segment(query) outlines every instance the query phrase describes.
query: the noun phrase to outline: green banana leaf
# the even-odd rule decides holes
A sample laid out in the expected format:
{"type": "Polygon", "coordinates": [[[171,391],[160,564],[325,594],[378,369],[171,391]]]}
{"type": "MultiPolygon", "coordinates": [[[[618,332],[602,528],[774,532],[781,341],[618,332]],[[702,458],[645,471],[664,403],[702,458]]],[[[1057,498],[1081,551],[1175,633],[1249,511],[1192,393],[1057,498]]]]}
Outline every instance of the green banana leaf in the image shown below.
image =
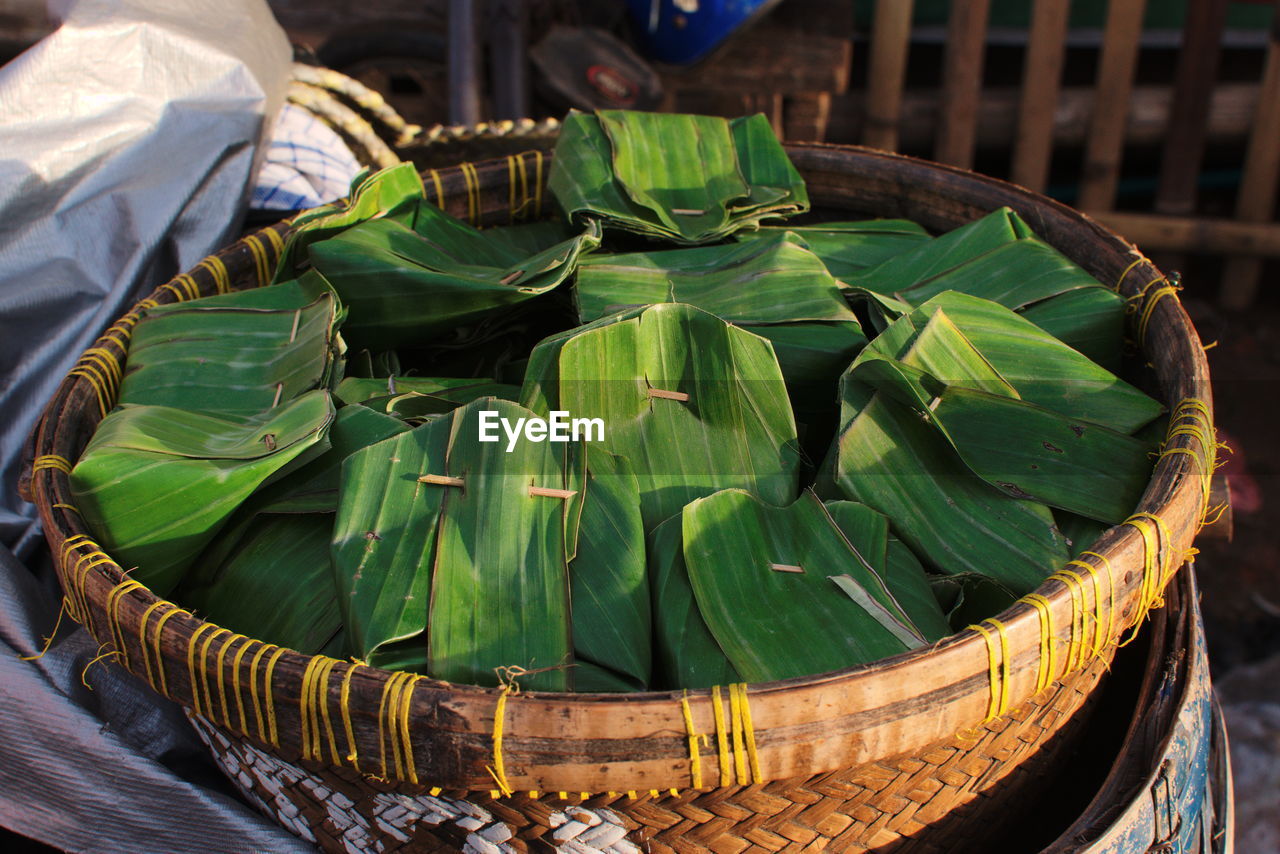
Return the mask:
{"type": "Polygon", "coordinates": [[[308,461],[327,447],[325,436],[335,413],[328,392],[312,391],[258,416],[237,420],[166,407],[127,405],[107,414],[71,473],[71,488],[82,517],[104,546],[138,580],[162,597],[174,588],[195,556],[211,541],[238,506],[264,482],[308,461]]]}
{"type": "Polygon", "coordinates": [[[408,393],[415,393],[443,398],[460,404],[464,404],[483,397],[493,396],[508,399],[507,394],[518,394],[520,387],[496,382],[488,378],[457,378],[398,376],[380,377],[345,377],[334,391],[334,397],[345,404],[361,404],[373,400],[408,393]]]}
{"type": "Polygon", "coordinates": [[[842,496],[866,504],[889,517],[894,533],[934,570],[946,574],[974,572],[990,575],[1020,594],[1029,592],[1068,559],[1067,547],[1047,505],[1005,495],[970,472],[938,429],[925,422],[911,409],[883,393],[876,393],[848,375],[842,380],[842,428],[826,465],[827,475],[842,496]]]}
{"type": "Polygon", "coordinates": [[[591,224],[579,235],[532,256],[525,256],[501,240],[494,239],[423,201],[414,203],[411,223],[385,218],[364,222],[309,247],[311,262],[331,284],[350,312],[342,330],[352,346],[382,349],[406,346],[425,346],[459,326],[478,322],[502,309],[509,309],[556,288],[574,271],[579,254],[599,246],[599,227],[591,224]]]}
{"type": "MultiPolygon", "coordinates": [[[[1022,316],[990,301],[955,292],[946,292],[927,301],[898,324],[922,329],[936,311],[944,311],[963,335],[1001,377],[1018,392],[1016,397],[1075,418],[1079,418],[1125,433],[1132,433],[1161,414],[1164,406],[1022,316]]],[[[891,354],[881,345],[876,348],[890,358],[901,357],[904,347],[891,354]]]]}
{"type": "Polygon", "coordinates": [[[1027,307],[1019,313],[1023,317],[1108,370],[1118,372],[1121,368],[1124,337],[1124,298],[1107,288],[1084,288],[1067,292],[1027,307]]]}
{"type": "Polygon", "coordinates": [[[575,289],[580,319],[584,323],[623,309],[664,302],[681,302],[695,306],[771,340],[794,403],[812,408],[830,409],[836,380],[867,340],[858,322],[822,262],[789,232],[776,230],[764,237],[734,244],[622,254],[594,255],[581,260],[575,289]]]}
{"type": "Polygon", "coordinates": [[[848,286],[886,295],[893,295],[952,271],[1000,247],[1034,236],[1030,229],[1015,212],[1006,207],[997,210],[983,217],[893,255],[878,264],[867,267],[841,278],[848,286]]]}
{"type": "Polygon", "coordinates": [[[177,599],[192,612],[233,631],[306,654],[317,654],[343,629],[337,593],[328,557],[333,523],[332,514],[257,514],[237,539],[235,547],[219,570],[216,584],[183,590],[177,599]]]}
{"type": "Polygon", "coordinates": [[[796,428],[777,361],[768,342],[697,308],[679,303],[666,303],[616,314],[544,341],[532,352],[521,401],[537,412],[565,411],[575,418],[599,418],[604,423],[602,449],[627,457],[636,472],[646,530],[680,511],[690,500],[725,488],[740,487],[776,504],[789,504],[797,493],[799,461],[796,428]],[[689,395],[687,400],[664,398],[661,394],[689,395]]]}
{"type": "Polygon", "coordinates": [[[929,239],[929,233],[914,222],[897,218],[846,222],[828,222],[810,226],[764,226],[757,232],[740,232],[734,236],[741,241],[768,237],[780,230],[790,231],[821,259],[830,274],[840,280],[866,268],[880,263],[929,239]]]}
{"type": "Polygon", "coordinates": [[[684,556],[681,513],[654,527],[647,540],[647,562],[652,595],[654,675],[652,687],[664,690],[696,690],[743,681],[706,625],[696,602],[684,556]]]}
{"type": "Polygon", "coordinates": [[[564,221],[557,219],[545,219],[532,222],[485,228],[482,233],[492,242],[503,244],[519,257],[530,257],[549,249],[562,242],[573,238],[575,234],[564,221]]]}
{"type": "Polygon", "coordinates": [[[337,300],[321,281],[306,278],[276,286],[242,291],[149,309],[133,331],[119,400],[122,404],[157,405],[231,416],[254,416],[310,390],[327,386],[343,346],[336,330],[339,319],[337,300]]]}
{"type": "MultiPolygon", "coordinates": [[[[903,317],[869,346],[850,369],[850,376],[890,395],[936,425],[971,470],[987,482],[1016,498],[1033,498],[1052,506],[1110,523],[1119,523],[1131,513],[1149,479],[1151,466],[1146,443],[1120,432],[1026,402],[936,304],[927,314],[903,317]],[[877,351],[882,340],[901,354],[901,362],[883,358],[877,351]],[[927,318],[924,328],[915,333],[912,322],[927,318]],[[897,343],[908,332],[912,333],[905,346],[897,343]]],[[[1149,404],[1147,419],[1158,411],[1158,404],[1132,389],[1137,401],[1149,404]]],[[[1080,356],[1079,365],[1087,372],[1106,372],[1080,356]]],[[[1055,342],[1047,346],[1048,355],[1065,348],[1055,342]]],[[[1029,351],[1037,346],[1033,339],[1019,342],[1029,351]]],[[[1037,392],[1034,376],[1023,382],[1037,392]]]]}
{"type": "Polygon", "coordinates": [[[410,429],[403,421],[360,406],[345,406],[338,409],[327,435],[328,447],[319,455],[260,488],[238,507],[218,536],[202,553],[175,594],[177,601],[185,601],[186,590],[218,584],[223,567],[263,514],[330,514],[327,523],[329,530],[325,537],[327,551],[338,502],[340,468],[346,457],[360,449],[410,429]]]}
{"type": "Polygon", "coordinates": [[[714,117],[601,110],[595,115],[573,112],[564,120],[547,185],[570,221],[598,219],[606,225],[683,244],[697,244],[723,239],[741,228],[754,228],[762,218],[786,216],[807,210],[810,204],[803,183],[762,115],[730,120],[714,117]],[[669,156],[673,150],[685,153],[679,157],[669,156]]]}
{"type": "Polygon", "coordinates": [[[595,690],[644,690],[652,677],[651,609],[644,536],[636,479],[627,459],[588,446],[587,451],[587,475],[574,556],[569,564],[573,641],[578,667],[573,671],[576,690],[589,690],[599,669],[613,675],[613,683],[595,682],[595,690]]]}
{"type": "Polygon", "coordinates": [[[513,421],[534,414],[509,401],[482,398],[442,418],[354,453],[344,463],[333,555],[349,644],[371,663],[421,661],[418,650],[425,647],[426,672],[438,678],[474,684],[498,685],[500,667],[531,671],[518,677],[521,685],[546,690],[566,690],[570,685],[571,646],[568,579],[567,506],[564,499],[530,494],[530,486],[561,489],[571,480],[563,446],[547,442],[519,441],[512,444],[480,441],[482,411],[513,421]],[[463,478],[465,486],[442,485],[418,480],[425,475],[463,478]]]}
{"type": "Polygon", "coordinates": [[[774,507],[740,490],[727,490],[691,502],[681,513],[685,561],[700,613],[737,672],[747,681],[768,681],[831,671],[876,660],[924,644],[924,640],[871,565],[843,535],[817,497],[809,491],[787,507],[774,507]]]}
{"type": "Polygon", "coordinates": [[[802,245],[791,231],[774,232],[766,237],[722,245],[620,254],[595,255],[581,259],[575,289],[581,323],[586,323],[616,311],[663,302],[688,303],[738,325],[749,326],[807,321],[842,321],[856,323],[856,317],[845,302],[837,284],[818,257],[802,245]]]}
{"type": "Polygon", "coordinates": [[[1090,549],[1096,541],[1110,526],[1105,523],[1056,509],[1054,513],[1056,522],[1067,541],[1070,550],[1073,556],[1078,556],[1082,551],[1090,549]]]}
{"type": "Polygon", "coordinates": [[[353,181],[349,197],[305,212],[296,218],[280,259],[273,282],[279,283],[297,276],[307,266],[309,245],[339,234],[350,226],[382,216],[408,201],[426,198],[422,180],[413,164],[406,162],[374,172],[361,172],[353,181]]]}
{"type": "Polygon", "coordinates": [[[962,573],[957,575],[939,576],[929,576],[929,582],[934,594],[942,605],[952,630],[957,632],[979,623],[1002,612],[1014,604],[1019,597],[991,577],[976,573],[962,573]]]}
{"type": "Polygon", "coordinates": [[[1029,319],[1109,369],[1117,369],[1119,339],[1111,335],[1123,326],[1123,300],[1078,266],[1036,237],[1029,227],[1011,210],[1003,207],[985,217],[892,256],[876,265],[841,276],[848,288],[849,298],[866,304],[877,329],[903,312],[906,305],[917,306],[950,289],[987,299],[1021,312],[1031,312],[1029,319]]]}
{"type": "MultiPolygon", "coordinates": [[[[932,591],[928,576],[920,563],[903,543],[890,535],[888,519],[870,507],[851,501],[828,501],[824,505],[829,515],[846,538],[873,566],[897,605],[927,642],[934,642],[950,634],[952,630],[932,591]]],[[[870,592],[877,588],[868,580],[861,585],[870,592]]]]}

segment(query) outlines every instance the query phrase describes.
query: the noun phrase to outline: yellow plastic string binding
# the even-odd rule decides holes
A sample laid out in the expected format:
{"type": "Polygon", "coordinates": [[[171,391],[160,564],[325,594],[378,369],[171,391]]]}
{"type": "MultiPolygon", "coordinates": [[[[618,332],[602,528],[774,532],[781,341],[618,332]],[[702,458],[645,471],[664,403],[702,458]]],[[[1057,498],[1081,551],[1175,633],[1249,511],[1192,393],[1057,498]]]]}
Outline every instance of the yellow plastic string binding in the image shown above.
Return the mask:
{"type": "Polygon", "coordinates": [[[1103,632],[1103,648],[1112,643],[1116,638],[1115,623],[1117,614],[1115,594],[1116,575],[1111,566],[1109,559],[1102,554],[1092,551],[1082,551],[1081,557],[1091,557],[1097,559],[1108,580],[1108,602],[1105,628],[1103,632]]]}
{"type": "Polygon", "coordinates": [[[254,642],[246,638],[237,651],[232,663],[233,687],[233,692],[236,702],[239,725],[239,732],[246,735],[250,733],[247,721],[241,687],[240,673],[244,656],[254,642]]]}
{"type": "Polygon", "coordinates": [[[107,597],[106,606],[109,628],[111,632],[114,646],[121,653],[121,661],[124,667],[129,668],[129,658],[120,621],[119,609],[122,598],[130,592],[144,586],[135,580],[127,579],[114,587],[107,597]]]}
{"type": "Polygon", "coordinates": [[[188,660],[189,680],[193,701],[193,710],[196,715],[202,715],[202,706],[196,667],[196,654],[197,642],[206,631],[218,629],[213,623],[201,623],[193,632],[188,642],[188,660]]]}
{"type": "Polygon", "coordinates": [[[502,745],[505,708],[508,695],[512,692],[515,683],[507,683],[503,688],[498,698],[494,714],[493,745],[493,765],[486,768],[504,796],[510,796],[514,791],[507,780],[502,752],[502,745]]]}
{"type": "Polygon", "coordinates": [[[276,748],[280,747],[278,735],[273,688],[273,671],[280,657],[287,651],[283,648],[277,648],[268,660],[265,670],[264,679],[265,702],[267,713],[267,718],[270,743],[276,748]]]}
{"type": "Polygon", "coordinates": [[[346,758],[356,770],[359,770],[358,757],[358,751],[349,709],[350,685],[352,676],[356,669],[364,665],[354,662],[348,666],[344,676],[340,692],[340,708],[343,720],[343,724],[348,747],[348,752],[346,758]]]}
{"type": "Polygon", "coordinates": [[[458,168],[462,173],[462,178],[467,182],[467,222],[473,225],[480,225],[480,175],[476,173],[476,167],[469,163],[459,163],[458,168]]]}
{"type": "Polygon", "coordinates": [[[1175,295],[1181,288],[1175,285],[1165,285],[1151,294],[1144,304],[1139,320],[1138,333],[1140,341],[1145,341],[1148,326],[1155,309],[1160,300],[1169,295],[1175,295]]]}
{"type": "Polygon", "coordinates": [[[208,635],[204,640],[199,654],[201,683],[205,698],[205,714],[211,721],[215,721],[214,699],[209,680],[208,654],[214,640],[225,634],[232,634],[229,629],[219,628],[214,632],[208,635]]]}
{"type": "Polygon", "coordinates": [[[730,721],[732,738],[733,764],[738,784],[744,784],[748,783],[745,755],[745,747],[743,742],[741,705],[739,697],[738,683],[732,683],[728,686],[730,702],[730,721]]]}
{"type": "MultiPolygon", "coordinates": [[[[389,706],[394,708],[394,701],[389,702],[389,698],[393,697],[397,686],[402,676],[402,672],[397,672],[392,674],[384,684],[381,696],[378,715],[379,727],[380,775],[383,779],[390,779],[389,768],[387,758],[387,722],[389,706]]],[[[394,764],[398,769],[399,764],[398,745],[393,736],[390,740],[394,764]]]]}
{"type": "Polygon", "coordinates": [[[987,716],[984,723],[1002,715],[1008,709],[1010,672],[1009,645],[1004,624],[999,620],[993,618],[982,621],[993,626],[990,630],[980,624],[968,626],[983,636],[988,652],[990,695],[987,716]]]}
{"type": "Polygon", "coordinates": [[[102,651],[106,644],[102,644],[99,648],[99,653],[84,666],[81,675],[81,682],[87,689],[94,690],[87,681],[87,674],[93,665],[98,662],[108,658],[114,655],[118,655],[118,651],[113,649],[105,652],[102,651]]]}
{"type": "Polygon", "coordinates": [[[268,285],[270,274],[270,270],[265,247],[256,235],[248,235],[243,239],[254,258],[257,281],[260,286],[268,285]]]}
{"type": "MultiPolygon", "coordinates": [[[[301,693],[299,699],[300,706],[301,744],[302,759],[306,760],[318,758],[313,748],[312,729],[312,697],[313,693],[312,684],[317,670],[323,666],[323,659],[319,656],[313,656],[309,660],[303,675],[301,693]]],[[[317,739],[314,748],[320,747],[317,739]]]]}
{"type": "Polygon", "coordinates": [[[66,458],[58,455],[43,455],[35,458],[32,468],[33,473],[48,469],[53,469],[69,475],[71,473],[72,465],[66,458]]]}
{"type": "Polygon", "coordinates": [[[1148,260],[1145,256],[1139,254],[1139,257],[1129,264],[1121,274],[1116,283],[1113,289],[1118,293],[1121,289],[1123,282],[1130,272],[1140,264],[1148,260]]]}
{"type": "Polygon", "coordinates": [[[251,701],[253,706],[259,739],[264,742],[269,741],[265,723],[265,716],[259,699],[258,680],[258,667],[261,660],[268,651],[273,648],[271,644],[261,644],[257,650],[250,664],[249,672],[251,701]]]}
{"type": "MultiPolygon", "coordinates": [[[[172,610],[168,611],[162,615],[157,622],[153,639],[153,650],[159,685],[157,690],[164,696],[169,697],[167,687],[164,660],[161,649],[161,641],[164,625],[174,616],[181,613],[191,617],[189,612],[175,606],[172,610]]],[[[153,689],[158,687],[152,682],[153,689]]]]}
{"type": "Polygon", "coordinates": [[[283,239],[279,233],[275,228],[266,228],[259,233],[265,235],[269,242],[271,242],[274,252],[277,257],[273,259],[273,264],[278,258],[279,254],[283,251],[284,245],[283,239]]]}
{"type": "Polygon", "coordinates": [[[1059,581],[1067,590],[1071,599],[1071,624],[1064,672],[1069,673],[1078,670],[1084,659],[1085,611],[1086,607],[1083,589],[1078,576],[1059,571],[1050,575],[1047,579],[1059,581]]]}
{"type": "Polygon", "coordinates": [[[223,294],[230,292],[230,278],[226,267],[222,260],[216,255],[210,255],[201,261],[198,266],[205,268],[213,275],[218,292],[223,294]]]}
{"type": "Polygon", "coordinates": [[[1040,639],[1040,651],[1035,692],[1038,694],[1049,687],[1056,675],[1056,668],[1054,642],[1054,631],[1051,604],[1047,598],[1037,592],[1025,595],[1022,600],[1037,610],[1039,617],[1040,639]]]}
{"type": "Polygon", "coordinates": [[[64,595],[55,625],[50,635],[45,638],[40,652],[31,656],[19,656],[20,660],[25,661],[33,661],[41,658],[48,652],[59,629],[62,623],[62,620],[68,609],[68,601],[64,595]]]}
{"type": "Polygon", "coordinates": [[[509,223],[515,223],[517,209],[516,200],[516,177],[515,158],[512,154],[507,156],[508,174],[509,202],[509,223]]]}
{"type": "Polygon", "coordinates": [[[542,151],[534,151],[535,163],[535,179],[534,183],[535,205],[535,216],[542,216],[543,185],[543,165],[544,157],[542,151]]]}
{"type": "Polygon", "coordinates": [[[79,509],[73,505],[59,502],[51,504],[51,507],[57,509],[61,509],[76,513],[78,516],[80,513],[79,509]]]}
{"type": "Polygon", "coordinates": [[[117,387],[122,377],[122,366],[118,356],[108,348],[95,346],[86,350],[81,357],[81,361],[90,362],[105,370],[112,382],[113,386],[117,387]]]}
{"type": "Polygon", "coordinates": [[[737,694],[739,709],[739,718],[741,723],[743,739],[745,743],[747,764],[750,772],[750,779],[740,779],[743,784],[750,782],[758,784],[763,782],[759,761],[751,712],[747,696],[747,683],[737,683],[737,694]]]}
{"type": "Polygon", "coordinates": [[[681,706],[687,735],[690,758],[690,771],[693,789],[703,789],[701,762],[699,748],[699,739],[706,741],[706,736],[697,732],[695,728],[690,705],[688,699],[688,693],[686,690],[681,700],[681,706]]]}
{"type": "Polygon", "coordinates": [[[1167,528],[1159,517],[1148,513],[1136,513],[1123,523],[1136,529],[1143,539],[1143,570],[1138,604],[1132,624],[1132,632],[1120,646],[1126,645],[1135,639],[1143,623],[1152,608],[1161,605],[1166,571],[1162,554],[1162,542],[1171,542],[1167,528]]]}
{"type": "MultiPolygon", "coordinates": [[[[317,697],[325,730],[325,739],[329,745],[330,755],[334,764],[341,764],[341,757],[338,750],[335,730],[333,725],[328,702],[328,689],[332,673],[339,661],[331,658],[326,658],[324,667],[319,676],[317,687],[317,697]]],[[[322,758],[320,754],[318,750],[318,758],[322,758]]]]}
{"type": "MultiPolygon", "coordinates": [[[[411,706],[413,694],[416,684],[422,677],[412,674],[407,674],[402,686],[399,713],[399,733],[401,741],[401,752],[403,756],[407,778],[410,783],[415,784],[419,782],[416,772],[416,764],[413,752],[410,723],[411,719],[411,706]]],[[[531,797],[537,797],[536,792],[530,792],[531,797]]]]}
{"type": "Polygon", "coordinates": [[[431,169],[429,173],[431,177],[436,191],[437,199],[436,205],[443,211],[445,208],[445,197],[441,180],[437,170],[431,169]]]}
{"type": "Polygon", "coordinates": [[[101,416],[105,417],[110,408],[108,399],[102,379],[94,367],[80,365],[68,372],[68,376],[77,376],[87,380],[95,392],[101,416]]]}
{"type": "Polygon", "coordinates": [[[516,162],[518,167],[521,199],[518,210],[522,220],[528,218],[528,209],[531,199],[529,192],[527,171],[524,158],[524,152],[516,156],[516,162]]]}
{"type": "MultiPolygon", "coordinates": [[[[1101,654],[1110,640],[1110,622],[1114,607],[1113,601],[1109,604],[1105,617],[1103,612],[1102,589],[1101,577],[1096,567],[1085,561],[1077,559],[1068,562],[1067,567],[1079,567],[1089,574],[1093,592],[1093,612],[1094,634],[1092,646],[1092,657],[1101,654]]],[[[1083,586],[1083,579],[1076,573],[1065,567],[1060,572],[1074,574],[1083,586]]],[[[1113,580],[1109,580],[1108,588],[1114,598],[1113,580]]]]}
{"type": "MultiPolygon", "coordinates": [[[[238,640],[247,640],[246,636],[236,633],[230,633],[219,649],[215,662],[217,676],[216,679],[224,726],[231,728],[232,724],[230,719],[229,710],[225,687],[225,676],[224,671],[226,654],[231,645],[238,640]]],[[[212,714],[212,702],[209,708],[212,714]]]]}
{"type": "Polygon", "coordinates": [[[717,741],[720,778],[721,787],[731,785],[733,781],[728,736],[724,711],[721,702],[721,691],[720,686],[713,686],[712,691],[713,717],[715,724],[717,741]]]}

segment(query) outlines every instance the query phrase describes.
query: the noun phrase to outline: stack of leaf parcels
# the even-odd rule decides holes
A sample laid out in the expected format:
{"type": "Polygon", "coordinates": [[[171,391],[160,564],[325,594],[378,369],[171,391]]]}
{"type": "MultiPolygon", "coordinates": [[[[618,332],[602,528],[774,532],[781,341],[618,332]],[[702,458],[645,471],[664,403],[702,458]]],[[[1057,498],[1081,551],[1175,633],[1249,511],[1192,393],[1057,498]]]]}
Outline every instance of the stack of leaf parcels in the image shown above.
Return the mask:
{"type": "Polygon", "coordinates": [[[937,238],[905,221],[759,223],[807,211],[805,187],[761,116],[742,120],[607,112],[568,117],[549,179],[562,219],[477,231],[426,202],[420,179],[407,164],[357,179],[350,199],[300,218],[271,286],[148,310],[135,331],[119,406],[105,418],[71,476],[78,507],[109,551],[152,589],[231,629],[283,645],[479,685],[515,678],[527,689],[595,691],[695,688],[829,672],[923,646],[1005,608],[1133,510],[1147,482],[1159,404],[1118,377],[1123,307],[1119,298],[1038,238],[1007,208],[937,238]]]}

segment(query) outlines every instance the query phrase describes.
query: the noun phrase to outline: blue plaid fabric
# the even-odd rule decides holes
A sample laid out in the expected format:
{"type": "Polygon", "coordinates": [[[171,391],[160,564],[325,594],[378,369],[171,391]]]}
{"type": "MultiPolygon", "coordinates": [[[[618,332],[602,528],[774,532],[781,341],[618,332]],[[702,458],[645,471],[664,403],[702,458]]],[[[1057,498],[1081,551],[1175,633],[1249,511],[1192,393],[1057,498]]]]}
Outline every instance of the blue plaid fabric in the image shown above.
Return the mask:
{"type": "Polygon", "coordinates": [[[291,103],[286,103],[277,119],[263,164],[257,176],[250,203],[251,209],[289,211],[311,208],[347,195],[351,181],[360,170],[360,165],[337,133],[304,109],[291,103]]]}

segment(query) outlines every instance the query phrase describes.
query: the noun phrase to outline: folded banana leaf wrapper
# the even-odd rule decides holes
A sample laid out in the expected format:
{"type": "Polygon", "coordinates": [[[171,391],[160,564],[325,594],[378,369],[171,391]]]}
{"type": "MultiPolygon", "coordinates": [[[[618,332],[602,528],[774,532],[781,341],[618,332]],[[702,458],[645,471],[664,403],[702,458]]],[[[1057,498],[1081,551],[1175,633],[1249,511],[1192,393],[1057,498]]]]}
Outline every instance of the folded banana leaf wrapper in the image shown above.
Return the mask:
{"type": "Polygon", "coordinates": [[[1161,405],[1119,377],[1123,303],[1004,209],[936,237],[907,220],[779,221],[809,210],[804,185],[764,120],[605,112],[567,117],[549,178],[562,218],[480,231],[427,202],[419,176],[406,164],[357,178],[350,198],[299,217],[271,286],[149,309],[135,331],[120,397],[71,473],[78,508],[109,551],[152,589],[235,631],[294,648],[467,683],[562,691],[673,690],[825,673],[915,649],[1000,611],[1129,514],[1147,483],[1161,405]]]}

